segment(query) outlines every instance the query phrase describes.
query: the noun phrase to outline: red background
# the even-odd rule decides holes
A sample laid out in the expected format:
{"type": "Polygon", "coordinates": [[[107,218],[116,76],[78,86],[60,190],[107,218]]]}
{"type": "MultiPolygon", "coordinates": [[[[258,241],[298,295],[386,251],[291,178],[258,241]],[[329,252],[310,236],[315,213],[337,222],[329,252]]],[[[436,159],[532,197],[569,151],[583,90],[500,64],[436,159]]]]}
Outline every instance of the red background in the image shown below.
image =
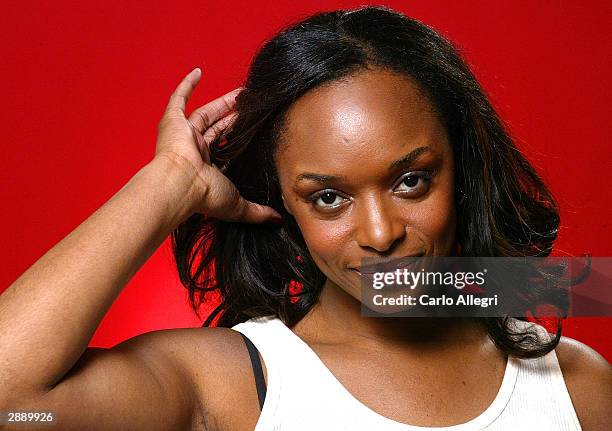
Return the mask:
{"type": "MultiPolygon", "coordinates": [[[[240,85],[256,48],[284,24],[316,11],[359,6],[362,1],[202,2],[60,2],[4,2],[0,19],[2,50],[0,77],[2,84],[0,182],[2,239],[0,285],[2,291],[44,253],[111,197],[154,153],[157,124],[169,96],[180,79],[195,66],[203,68],[203,78],[190,103],[191,109],[240,85]]],[[[461,46],[465,55],[520,145],[560,200],[562,223],[556,254],[612,256],[609,222],[612,210],[605,197],[612,173],[612,151],[607,141],[610,130],[610,3],[603,1],[579,2],[539,1],[490,2],[389,1],[382,3],[429,23],[461,46]]],[[[92,346],[110,346],[132,336],[155,329],[197,326],[201,323],[189,309],[184,289],[178,283],[167,240],[126,287],[93,337],[92,346]]],[[[564,334],[583,341],[612,361],[612,345],[609,339],[612,323],[610,318],[575,318],[566,320],[564,334]]]]}

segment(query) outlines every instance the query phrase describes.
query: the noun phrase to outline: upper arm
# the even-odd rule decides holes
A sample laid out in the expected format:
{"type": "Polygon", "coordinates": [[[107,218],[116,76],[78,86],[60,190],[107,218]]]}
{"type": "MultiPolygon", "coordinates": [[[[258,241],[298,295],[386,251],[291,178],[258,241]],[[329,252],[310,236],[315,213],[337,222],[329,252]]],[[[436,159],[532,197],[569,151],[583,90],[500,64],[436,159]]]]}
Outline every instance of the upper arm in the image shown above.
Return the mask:
{"type": "Polygon", "coordinates": [[[588,346],[576,340],[566,337],[561,337],[561,341],[556,349],[558,360],[573,404],[582,427],[583,431],[600,430],[607,430],[612,420],[612,368],[605,358],[588,346]]]}
{"type": "Polygon", "coordinates": [[[56,417],[55,428],[65,430],[116,430],[120,429],[139,430],[189,430],[197,401],[196,393],[181,359],[181,348],[177,344],[172,330],[150,332],[128,340],[110,349],[88,349],[66,376],[50,389],[27,400],[19,400],[13,409],[24,411],[52,411],[56,417]]]}

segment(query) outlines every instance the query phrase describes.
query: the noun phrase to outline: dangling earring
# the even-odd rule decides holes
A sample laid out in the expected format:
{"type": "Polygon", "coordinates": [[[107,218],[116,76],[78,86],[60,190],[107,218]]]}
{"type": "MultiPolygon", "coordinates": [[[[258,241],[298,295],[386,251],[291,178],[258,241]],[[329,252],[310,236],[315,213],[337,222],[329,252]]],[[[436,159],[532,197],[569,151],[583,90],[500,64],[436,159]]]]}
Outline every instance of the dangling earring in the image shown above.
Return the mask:
{"type": "Polygon", "coordinates": [[[459,206],[462,206],[464,204],[467,197],[463,189],[459,188],[458,191],[460,195],[459,204],[459,206]]]}

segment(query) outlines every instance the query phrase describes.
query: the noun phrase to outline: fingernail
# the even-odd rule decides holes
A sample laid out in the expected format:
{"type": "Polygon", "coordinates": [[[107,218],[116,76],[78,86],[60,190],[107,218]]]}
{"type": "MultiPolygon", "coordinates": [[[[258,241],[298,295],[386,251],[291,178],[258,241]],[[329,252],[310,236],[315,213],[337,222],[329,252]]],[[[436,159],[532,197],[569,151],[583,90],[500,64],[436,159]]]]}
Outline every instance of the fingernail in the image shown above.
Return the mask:
{"type": "Polygon", "coordinates": [[[194,73],[197,75],[200,75],[201,73],[201,69],[198,67],[197,67],[191,72],[194,73]]]}

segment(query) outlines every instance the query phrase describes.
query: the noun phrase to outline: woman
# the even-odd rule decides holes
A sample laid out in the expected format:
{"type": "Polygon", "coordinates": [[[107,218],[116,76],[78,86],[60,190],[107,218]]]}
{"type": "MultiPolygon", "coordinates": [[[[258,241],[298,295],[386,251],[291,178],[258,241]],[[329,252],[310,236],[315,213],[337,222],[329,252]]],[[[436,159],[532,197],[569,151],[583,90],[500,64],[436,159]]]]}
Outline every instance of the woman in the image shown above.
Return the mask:
{"type": "Polygon", "coordinates": [[[185,115],[186,103],[202,75],[198,68],[185,77],[173,93],[161,120],[155,158],[138,172],[114,197],[31,267],[0,298],[0,411],[53,411],[58,429],[163,430],[341,429],[411,430],[443,427],[448,430],[495,429],[606,429],[610,419],[612,378],[608,362],[587,346],[561,336],[547,337],[540,328],[515,319],[403,319],[363,318],[360,313],[360,259],[421,255],[528,256],[550,254],[559,220],[553,199],[526,160],[516,151],[475,79],[448,42],[422,24],[381,6],[318,14],[288,28],[266,44],[254,60],[244,89],[237,89],[185,115]],[[216,318],[220,327],[166,330],[143,334],[109,349],[86,349],[94,330],[126,282],[171,232],[180,275],[197,307],[207,291],[219,290],[224,301],[205,325],[216,318]]]}

